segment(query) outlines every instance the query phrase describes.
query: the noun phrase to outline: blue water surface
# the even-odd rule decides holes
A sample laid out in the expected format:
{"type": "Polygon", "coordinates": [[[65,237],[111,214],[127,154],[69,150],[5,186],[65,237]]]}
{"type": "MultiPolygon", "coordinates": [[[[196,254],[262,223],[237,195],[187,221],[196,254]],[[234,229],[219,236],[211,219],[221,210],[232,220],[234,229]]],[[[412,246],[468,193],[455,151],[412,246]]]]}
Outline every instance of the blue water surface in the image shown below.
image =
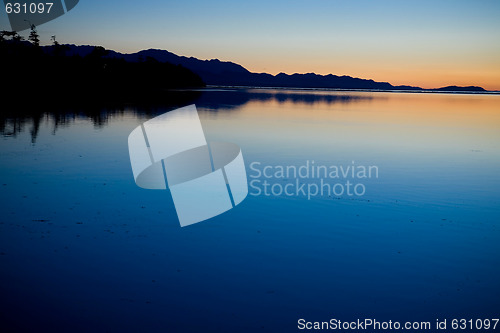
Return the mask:
{"type": "MultiPolygon", "coordinates": [[[[0,325],[8,332],[295,332],[300,318],[312,321],[371,319],[399,321],[431,321],[458,318],[499,318],[500,302],[500,96],[284,90],[207,89],[195,100],[208,141],[231,141],[241,146],[249,180],[260,179],[249,165],[299,167],[308,162],[328,166],[377,166],[378,177],[349,180],[365,185],[365,195],[318,195],[312,196],[256,195],[253,189],[242,204],[222,215],[181,229],[169,191],[143,190],[134,183],[127,147],[128,134],[141,123],[172,108],[160,106],[149,113],[134,105],[117,110],[103,108],[100,121],[77,112],[66,116],[63,121],[48,111],[39,118],[5,119],[0,144],[0,325]]],[[[269,178],[272,185],[296,182],[296,178],[269,178]]],[[[320,179],[300,179],[306,183],[317,183],[320,179]]]]}

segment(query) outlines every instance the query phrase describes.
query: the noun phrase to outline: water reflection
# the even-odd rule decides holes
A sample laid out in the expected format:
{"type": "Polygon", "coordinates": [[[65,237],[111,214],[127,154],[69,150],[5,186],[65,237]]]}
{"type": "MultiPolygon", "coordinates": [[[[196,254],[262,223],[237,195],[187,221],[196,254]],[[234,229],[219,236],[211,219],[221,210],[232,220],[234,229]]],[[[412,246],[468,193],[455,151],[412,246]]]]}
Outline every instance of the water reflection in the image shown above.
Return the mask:
{"type": "Polygon", "coordinates": [[[202,93],[199,91],[179,91],[175,92],[165,92],[163,101],[148,102],[146,99],[143,103],[118,103],[114,104],[102,103],[91,98],[78,100],[72,105],[50,101],[19,101],[15,108],[7,108],[3,109],[0,115],[0,133],[5,137],[16,137],[29,128],[32,143],[35,143],[39,132],[40,126],[43,121],[47,121],[53,125],[52,133],[55,134],[58,128],[69,126],[74,123],[77,119],[86,119],[92,122],[95,127],[99,128],[107,125],[110,117],[122,117],[127,114],[133,114],[140,118],[149,117],[166,112],[171,109],[193,103],[202,93]]]}
{"type": "Polygon", "coordinates": [[[215,111],[232,110],[239,108],[248,103],[257,101],[264,102],[276,102],[280,104],[288,103],[301,104],[308,106],[319,104],[325,104],[330,105],[338,103],[343,104],[374,99],[374,97],[369,95],[360,95],[356,93],[347,93],[332,91],[310,90],[293,90],[271,89],[205,89],[203,94],[196,100],[196,104],[202,108],[215,111]]]}
{"type": "MultiPolygon", "coordinates": [[[[406,318],[410,310],[423,318],[443,317],[454,318],[464,313],[474,318],[494,316],[493,309],[500,309],[500,227],[500,148],[500,96],[439,94],[273,90],[229,90],[211,89],[184,103],[196,103],[207,142],[232,142],[241,147],[249,182],[257,175],[251,163],[260,162],[262,166],[303,166],[308,160],[319,165],[376,165],[380,178],[365,179],[366,193],[362,198],[317,196],[309,200],[302,196],[256,196],[253,187],[242,204],[209,222],[180,229],[174,204],[166,191],[144,191],[134,184],[127,141],[130,132],[146,120],[171,107],[167,104],[84,107],[61,110],[33,106],[26,112],[3,110],[3,135],[19,135],[0,140],[0,196],[3,212],[0,222],[0,264],[5,274],[0,274],[0,292],[5,300],[20,300],[13,308],[7,301],[0,312],[21,306],[44,320],[58,322],[56,316],[74,324],[85,312],[98,321],[107,308],[111,326],[119,323],[125,312],[165,319],[165,325],[180,327],[193,318],[192,313],[207,314],[199,322],[215,317],[255,312],[269,331],[279,331],[273,309],[282,308],[285,301],[294,300],[280,315],[280,322],[295,322],[298,314],[313,318],[329,318],[332,312],[347,319],[353,313],[364,313],[377,318],[406,318]],[[30,133],[37,144],[30,147],[30,133]]],[[[275,177],[273,184],[287,184],[294,181],[275,177]]]]}
{"type": "Polygon", "coordinates": [[[182,90],[166,92],[162,102],[131,104],[102,105],[97,102],[82,100],[73,105],[38,103],[21,103],[18,107],[3,110],[0,116],[0,133],[5,137],[15,137],[26,130],[30,131],[32,144],[36,143],[41,123],[45,120],[53,125],[52,134],[56,134],[58,128],[69,126],[79,119],[87,119],[92,122],[94,126],[98,128],[106,126],[110,117],[122,117],[127,114],[133,114],[140,118],[150,118],[175,108],[191,104],[195,104],[206,111],[230,111],[235,110],[248,103],[256,101],[265,102],[304,104],[310,106],[321,103],[329,105],[338,103],[343,104],[374,99],[374,96],[321,91],[290,91],[259,89],[206,89],[202,90],[182,90]]]}

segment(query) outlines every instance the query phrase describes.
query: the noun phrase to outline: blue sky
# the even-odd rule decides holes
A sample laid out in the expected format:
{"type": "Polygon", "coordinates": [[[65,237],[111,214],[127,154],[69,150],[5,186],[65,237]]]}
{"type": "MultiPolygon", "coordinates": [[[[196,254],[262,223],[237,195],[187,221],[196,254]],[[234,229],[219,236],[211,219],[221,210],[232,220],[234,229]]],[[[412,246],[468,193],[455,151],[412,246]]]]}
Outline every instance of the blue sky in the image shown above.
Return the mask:
{"type": "MultiPolygon", "coordinates": [[[[142,1],[116,1],[80,0],[79,5],[62,17],[39,27],[42,40],[48,43],[52,34],[62,43],[96,44],[123,52],[133,52],[148,48],[166,49],[177,54],[207,59],[216,58],[238,62],[251,71],[277,73],[309,72],[342,74],[387,81],[396,84],[411,84],[430,87],[446,84],[481,85],[500,90],[500,1],[367,1],[175,1],[146,0],[142,1]]],[[[5,12],[0,18],[0,29],[9,29],[5,12]]]]}

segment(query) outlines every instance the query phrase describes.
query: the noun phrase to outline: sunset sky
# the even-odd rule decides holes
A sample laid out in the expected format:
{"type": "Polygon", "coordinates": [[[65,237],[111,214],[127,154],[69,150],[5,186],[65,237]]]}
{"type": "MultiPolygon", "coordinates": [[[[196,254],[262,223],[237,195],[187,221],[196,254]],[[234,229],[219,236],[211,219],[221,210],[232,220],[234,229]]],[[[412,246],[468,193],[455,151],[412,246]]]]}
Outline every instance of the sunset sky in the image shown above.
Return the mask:
{"type": "MultiPolygon", "coordinates": [[[[432,88],[448,85],[478,85],[490,90],[500,90],[500,0],[454,1],[295,1],[175,1],[153,0],[136,1],[114,0],[80,0],[79,5],[62,17],[39,27],[42,40],[48,43],[52,34],[62,43],[102,45],[107,48],[129,53],[149,48],[165,49],[177,54],[205,59],[217,58],[238,63],[253,72],[284,73],[308,73],[347,75],[389,82],[395,85],[406,84],[432,88]]],[[[0,29],[10,29],[5,12],[0,15],[0,29]]]]}

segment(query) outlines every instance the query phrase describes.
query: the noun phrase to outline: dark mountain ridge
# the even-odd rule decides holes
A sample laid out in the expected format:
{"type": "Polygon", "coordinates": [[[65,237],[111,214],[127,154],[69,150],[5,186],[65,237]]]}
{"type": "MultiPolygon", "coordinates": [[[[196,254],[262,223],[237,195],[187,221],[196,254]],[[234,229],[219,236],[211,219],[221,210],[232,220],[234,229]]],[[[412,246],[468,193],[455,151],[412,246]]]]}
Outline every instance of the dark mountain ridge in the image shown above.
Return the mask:
{"type": "MultiPolygon", "coordinates": [[[[203,60],[192,57],[180,56],[165,50],[149,49],[129,54],[125,54],[110,50],[107,57],[121,59],[131,62],[141,62],[148,58],[152,58],[160,62],[166,62],[187,68],[200,76],[207,85],[230,86],[273,87],[300,88],[358,89],[422,91],[486,92],[482,87],[472,86],[464,87],[450,86],[434,89],[424,89],[420,87],[405,85],[395,86],[387,82],[379,82],[369,79],[364,79],[347,76],[339,76],[331,74],[321,75],[313,73],[301,74],[289,74],[281,73],[274,75],[263,73],[252,73],[239,64],[227,61],[221,61],[217,59],[203,60]]],[[[93,50],[95,46],[85,46],[67,45],[69,49],[68,55],[75,55],[86,56],[93,50]]],[[[46,50],[50,51],[51,47],[47,45],[46,50]]]]}

